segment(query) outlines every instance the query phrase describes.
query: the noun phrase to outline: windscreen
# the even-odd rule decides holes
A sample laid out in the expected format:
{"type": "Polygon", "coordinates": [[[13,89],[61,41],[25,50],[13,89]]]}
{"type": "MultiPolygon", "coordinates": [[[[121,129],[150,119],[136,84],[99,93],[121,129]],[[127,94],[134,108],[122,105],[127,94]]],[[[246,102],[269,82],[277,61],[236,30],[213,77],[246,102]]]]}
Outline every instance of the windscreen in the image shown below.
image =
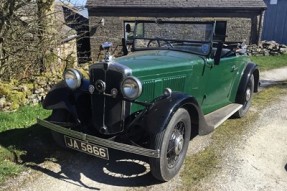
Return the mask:
{"type": "Polygon", "coordinates": [[[135,27],[134,36],[134,48],[137,49],[156,49],[154,48],[163,49],[167,48],[170,49],[179,50],[191,52],[205,55],[209,52],[214,30],[213,23],[208,23],[170,22],[137,22],[135,27]]]}

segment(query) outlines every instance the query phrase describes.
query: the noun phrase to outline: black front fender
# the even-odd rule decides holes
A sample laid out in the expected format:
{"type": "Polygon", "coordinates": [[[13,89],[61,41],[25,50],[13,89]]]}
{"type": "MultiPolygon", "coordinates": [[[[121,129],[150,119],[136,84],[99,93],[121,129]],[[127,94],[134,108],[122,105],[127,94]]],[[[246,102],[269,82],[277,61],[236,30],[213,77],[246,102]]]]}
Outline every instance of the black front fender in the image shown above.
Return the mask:
{"type": "Polygon", "coordinates": [[[65,82],[63,81],[60,82],[53,87],[48,93],[42,103],[43,108],[48,110],[63,109],[67,110],[70,113],[77,119],[79,119],[76,107],[77,102],[78,98],[84,94],[88,95],[88,89],[89,81],[87,80],[83,80],[80,88],[74,91],[67,87],[65,82]]]}
{"type": "Polygon", "coordinates": [[[73,93],[72,90],[67,87],[64,81],[61,81],[52,88],[48,93],[42,103],[43,107],[43,108],[51,110],[54,109],[68,109],[67,104],[68,106],[68,99],[72,94],[73,93]]]}
{"type": "Polygon", "coordinates": [[[185,108],[190,114],[191,119],[192,123],[192,132],[196,131],[200,134],[207,134],[213,130],[208,126],[206,122],[203,114],[195,98],[191,96],[178,92],[173,92],[169,98],[161,99],[153,103],[151,107],[146,112],[142,119],[143,125],[147,131],[150,135],[154,135],[159,132],[164,131],[172,117],[176,111],[180,108],[185,108]]]}

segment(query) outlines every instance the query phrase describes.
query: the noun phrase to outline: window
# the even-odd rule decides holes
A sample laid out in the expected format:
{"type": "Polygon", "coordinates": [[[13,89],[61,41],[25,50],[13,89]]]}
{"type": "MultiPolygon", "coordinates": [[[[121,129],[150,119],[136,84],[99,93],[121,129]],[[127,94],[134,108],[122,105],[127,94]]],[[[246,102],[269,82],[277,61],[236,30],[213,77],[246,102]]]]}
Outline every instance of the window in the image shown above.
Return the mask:
{"type": "Polygon", "coordinates": [[[226,31],[227,23],[226,21],[216,21],[215,31],[214,40],[215,41],[220,41],[225,42],[226,35],[226,31]]]}
{"type": "MultiPolygon", "coordinates": [[[[127,44],[129,45],[133,43],[134,34],[135,26],[135,21],[125,21],[124,24],[124,37],[126,41],[127,44]]],[[[141,26],[137,28],[137,34],[141,34],[142,37],[143,35],[143,26],[141,26]]]]}

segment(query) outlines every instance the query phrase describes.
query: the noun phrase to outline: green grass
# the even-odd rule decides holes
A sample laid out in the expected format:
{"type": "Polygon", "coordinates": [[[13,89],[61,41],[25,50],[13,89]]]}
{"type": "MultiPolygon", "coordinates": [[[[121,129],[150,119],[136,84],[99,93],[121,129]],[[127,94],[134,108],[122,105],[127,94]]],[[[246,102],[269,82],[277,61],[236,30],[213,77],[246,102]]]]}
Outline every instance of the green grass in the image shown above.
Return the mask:
{"type": "Polygon", "coordinates": [[[11,113],[0,112],[0,184],[8,178],[16,175],[25,170],[24,163],[28,161],[33,162],[33,160],[28,159],[27,156],[32,154],[33,148],[31,141],[35,143],[35,139],[42,137],[43,139],[47,134],[47,130],[43,129],[36,125],[36,118],[45,118],[51,113],[43,109],[39,106],[35,106],[33,107],[24,107],[20,108],[17,112],[9,112],[11,113]]]}
{"type": "Polygon", "coordinates": [[[275,56],[252,56],[251,59],[253,62],[259,65],[261,71],[264,71],[277,68],[283,67],[287,66],[287,54],[283,55],[275,56]]]}
{"type": "Polygon", "coordinates": [[[16,112],[0,112],[0,132],[2,132],[11,129],[20,128],[24,128],[36,123],[36,118],[43,118],[48,116],[50,112],[45,110],[40,106],[28,107],[30,106],[26,106],[21,108],[16,112]]]}
{"type": "Polygon", "coordinates": [[[198,190],[199,182],[210,175],[217,172],[220,167],[220,163],[224,163],[224,158],[222,155],[222,151],[231,146],[236,144],[243,134],[247,131],[249,127],[255,120],[259,114],[257,111],[261,110],[268,105],[272,104],[272,101],[276,101],[276,98],[283,95],[287,93],[287,82],[275,86],[264,89],[263,91],[255,95],[252,104],[252,108],[244,119],[234,119],[228,120],[224,123],[217,129],[215,131],[212,136],[212,143],[204,150],[198,153],[193,155],[186,158],[183,173],[181,173],[181,177],[183,181],[183,190],[198,190]]]}
{"type": "Polygon", "coordinates": [[[8,177],[16,176],[24,170],[24,167],[20,165],[15,165],[15,163],[8,160],[5,160],[0,162],[0,184],[5,181],[8,177]]]}

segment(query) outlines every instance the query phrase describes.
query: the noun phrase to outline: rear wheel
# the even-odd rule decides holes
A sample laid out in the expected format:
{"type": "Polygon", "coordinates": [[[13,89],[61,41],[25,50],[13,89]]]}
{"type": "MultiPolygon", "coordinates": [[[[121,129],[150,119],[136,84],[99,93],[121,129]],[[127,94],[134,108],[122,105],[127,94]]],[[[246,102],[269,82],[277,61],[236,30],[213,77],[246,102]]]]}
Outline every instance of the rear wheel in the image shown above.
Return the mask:
{"type": "Polygon", "coordinates": [[[243,94],[243,97],[239,99],[242,100],[242,103],[239,104],[243,104],[243,107],[234,114],[235,117],[240,118],[244,116],[245,116],[249,109],[250,108],[253,95],[254,91],[254,77],[252,74],[248,82],[247,86],[245,90],[245,94],[243,94]]]}
{"type": "Polygon", "coordinates": [[[160,149],[160,158],[154,159],[156,158],[150,158],[151,171],[154,177],[161,181],[167,181],[171,179],[176,176],[180,169],[182,165],[185,158],[188,146],[190,140],[191,130],[191,122],[189,114],[185,109],[181,108],[176,111],[176,112],[171,119],[166,129],[163,131],[156,134],[155,138],[152,142],[152,148],[156,149],[160,149]]]}

